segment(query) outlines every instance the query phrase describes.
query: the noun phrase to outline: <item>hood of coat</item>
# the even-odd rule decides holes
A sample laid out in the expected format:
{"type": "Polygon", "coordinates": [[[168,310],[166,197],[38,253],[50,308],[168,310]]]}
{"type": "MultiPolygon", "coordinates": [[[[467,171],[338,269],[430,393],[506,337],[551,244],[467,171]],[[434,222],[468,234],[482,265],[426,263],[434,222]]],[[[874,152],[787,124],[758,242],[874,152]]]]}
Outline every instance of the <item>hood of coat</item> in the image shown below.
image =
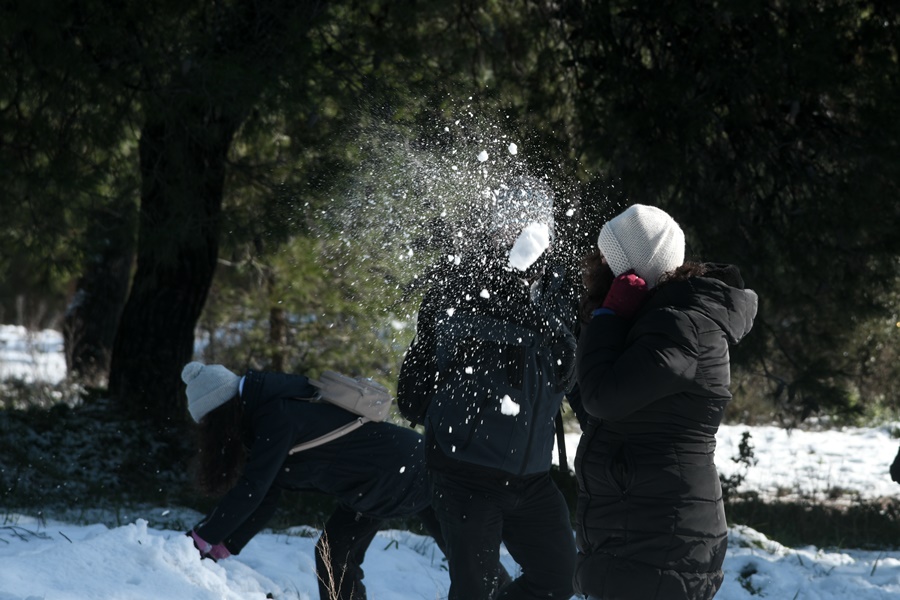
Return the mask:
{"type": "Polygon", "coordinates": [[[701,312],[720,326],[732,344],[736,344],[751,331],[758,307],[758,296],[754,291],[743,287],[743,280],[736,266],[731,265],[709,264],[707,273],[703,276],[662,284],[651,297],[642,311],[666,307],[701,312]]]}

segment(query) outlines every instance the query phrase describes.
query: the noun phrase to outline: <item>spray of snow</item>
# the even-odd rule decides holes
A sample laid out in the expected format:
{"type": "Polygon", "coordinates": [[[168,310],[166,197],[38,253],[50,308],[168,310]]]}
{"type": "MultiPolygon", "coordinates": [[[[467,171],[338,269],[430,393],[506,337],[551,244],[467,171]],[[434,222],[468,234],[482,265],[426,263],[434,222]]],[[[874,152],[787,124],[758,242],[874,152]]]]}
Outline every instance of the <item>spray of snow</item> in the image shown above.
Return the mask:
{"type": "Polygon", "coordinates": [[[509,266],[522,271],[526,271],[547,249],[550,245],[550,226],[545,223],[530,223],[522,232],[516,240],[509,254],[509,266]]]}
{"type": "Polygon", "coordinates": [[[365,130],[358,130],[355,140],[361,166],[330,190],[330,200],[316,212],[309,225],[321,244],[322,266],[332,272],[348,295],[358,295],[367,315],[385,324],[378,337],[397,347],[407,346],[413,331],[419,299],[444,265],[464,265],[484,258],[488,247],[514,248],[508,264],[513,269],[526,269],[546,250],[554,236],[554,214],[574,216],[575,194],[564,192],[565,185],[550,163],[539,169],[540,147],[527,132],[517,131],[505,115],[487,115],[468,101],[452,104],[432,122],[411,133],[390,122],[372,119],[365,130]],[[517,184],[521,181],[538,182],[538,191],[517,184]],[[550,193],[549,179],[554,180],[554,193],[550,193]]]}

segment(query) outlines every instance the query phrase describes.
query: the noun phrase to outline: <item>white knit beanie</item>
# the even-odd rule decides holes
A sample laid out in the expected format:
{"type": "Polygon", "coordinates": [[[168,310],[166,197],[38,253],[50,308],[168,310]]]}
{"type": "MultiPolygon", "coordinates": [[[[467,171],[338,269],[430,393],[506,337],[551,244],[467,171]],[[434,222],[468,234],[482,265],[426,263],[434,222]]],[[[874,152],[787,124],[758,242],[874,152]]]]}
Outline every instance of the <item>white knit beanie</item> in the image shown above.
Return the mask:
{"type": "Polygon", "coordinates": [[[182,371],[181,378],[187,385],[186,391],[188,400],[188,409],[195,422],[199,422],[206,414],[230,400],[238,394],[240,377],[221,365],[206,365],[195,361],[186,364],[182,371]]]}
{"type": "Polygon", "coordinates": [[[646,281],[648,288],[654,288],[662,275],[682,265],[684,261],[685,249],[685,237],[679,225],[664,211],[656,207],[637,204],[630,207],[606,223],[602,228],[598,238],[598,245],[615,277],[633,269],[635,273],[646,281]]]}

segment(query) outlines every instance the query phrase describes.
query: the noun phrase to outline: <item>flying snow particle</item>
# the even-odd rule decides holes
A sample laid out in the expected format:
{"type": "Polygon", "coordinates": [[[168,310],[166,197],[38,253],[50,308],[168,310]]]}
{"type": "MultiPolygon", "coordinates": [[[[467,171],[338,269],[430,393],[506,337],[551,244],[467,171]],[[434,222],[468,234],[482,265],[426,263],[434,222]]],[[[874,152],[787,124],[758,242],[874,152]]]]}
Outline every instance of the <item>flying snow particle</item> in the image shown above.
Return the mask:
{"type": "Polygon", "coordinates": [[[453,307],[446,309],[446,311],[447,315],[451,317],[453,316],[455,312],[455,308],[451,308],[453,307]]]}
{"type": "Polygon", "coordinates": [[[488,160],[488,153],[484,150],[482,150],[478,155],[478,157],[477,157],[480,162],[484,162],[488,160]]]}
{"type": "Polygon", "coordinates": [[[474,372],[474,368],[470,366],[467,366],[465,369],[465,373],[468,374],[473,374],[474,372]]]}
{"type": "Polygon", "coordinates": [[[511,399],[509,395],[505,395],[501,400],[501,413],[505,415],[511,416],[515,416],[519,414],[520,410],[520,406],[516,402],[511,399]]]}
{"type": "Polygon", "coordinates": [[[509,254],[509,266],[524,272],[533,264],[550,245],[550,234],[549,225],[545,223],[532,223],[524,229],[516,240],[509,254]]]}
{"type": "Polygon", "coordinates": [[[402,466],[399,471],[400,473],[404,473],[406,469],[406,467],[404,466],[402,466]]]}
{"type": "Polygon", "coordinates": [[[480,295],[481,297],[486,299],[490,298],[490,293],[487,289],[483,289],[480,293],[480,295]]]}
{"type": "Polygon", "coordinates": [[[511,155],[516,155],[518,151],[517,146],[515,143],[510,143],[508,150],[511,155]]]}

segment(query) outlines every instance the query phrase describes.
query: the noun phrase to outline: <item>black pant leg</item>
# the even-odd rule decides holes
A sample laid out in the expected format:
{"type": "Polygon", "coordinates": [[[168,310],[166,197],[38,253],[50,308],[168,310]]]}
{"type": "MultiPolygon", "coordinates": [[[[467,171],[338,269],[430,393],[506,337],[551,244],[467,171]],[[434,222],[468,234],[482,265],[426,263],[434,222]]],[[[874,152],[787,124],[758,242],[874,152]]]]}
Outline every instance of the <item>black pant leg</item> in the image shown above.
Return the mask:
{"type": "Polygon", "coordinates": [[[576,549],[568,506],[564,497],[549,475],[530,478],[513,487],[512,492],[516,494],[518,500],[515,507],[504,514],[503,540],[508,551],[522,569],[522,574],[513,582],[501,590],[497,597],[501,600],[567,600],[572,597],[576,549]]]}
{"type": "Polygon", "coordinates": [[[498,483],[476,478],[465,478],[434,473],[433,504],[446,545],[445,555],[448,559],[451,582],[448,600],[490,600],[495,595],[505,571],[499,572],[499,553],[503,523],[503,491],[498,483]]]}
{"type": "Polygon", "coordinates": [[[366,551],[383,523],[379,520],[363,516],[344,506],[339,506],[330,517],[324,527],[323,532],[315,547],[316,569],[321,600],[366,600],[366,591],[362,581],[364,574],[362,566],[366,551]]]}

